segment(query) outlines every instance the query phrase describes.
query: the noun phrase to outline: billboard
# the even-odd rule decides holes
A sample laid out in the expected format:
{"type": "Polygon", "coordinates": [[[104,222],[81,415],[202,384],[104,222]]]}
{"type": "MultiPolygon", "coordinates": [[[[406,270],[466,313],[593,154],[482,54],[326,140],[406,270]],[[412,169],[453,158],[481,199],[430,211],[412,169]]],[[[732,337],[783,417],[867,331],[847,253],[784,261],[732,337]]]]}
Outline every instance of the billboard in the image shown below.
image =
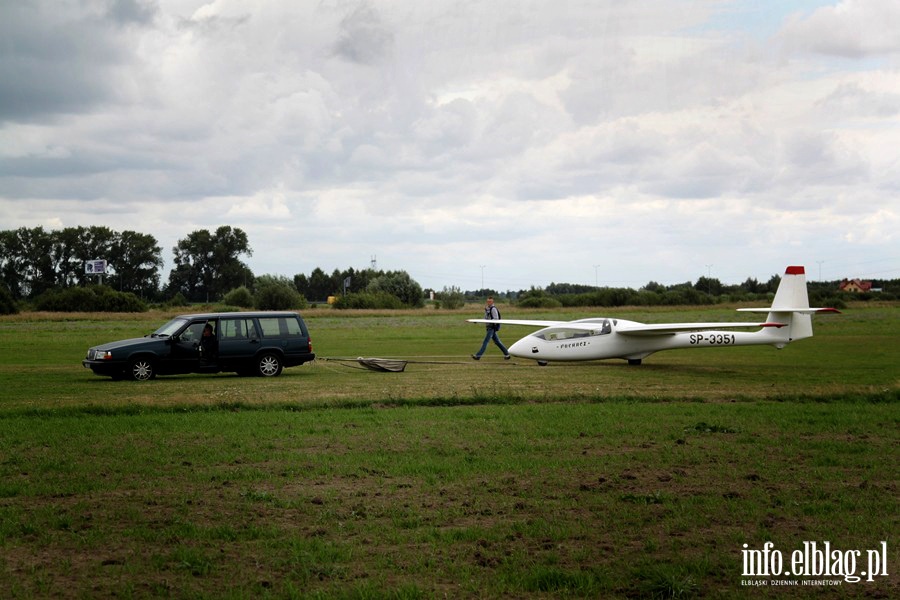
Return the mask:
{"type": "Polygon", "coordinates": [[[85,274],[91,275],[93,274],[102,275],[106,273],[107,260],[90,260],[85,262],[85,274]]]}

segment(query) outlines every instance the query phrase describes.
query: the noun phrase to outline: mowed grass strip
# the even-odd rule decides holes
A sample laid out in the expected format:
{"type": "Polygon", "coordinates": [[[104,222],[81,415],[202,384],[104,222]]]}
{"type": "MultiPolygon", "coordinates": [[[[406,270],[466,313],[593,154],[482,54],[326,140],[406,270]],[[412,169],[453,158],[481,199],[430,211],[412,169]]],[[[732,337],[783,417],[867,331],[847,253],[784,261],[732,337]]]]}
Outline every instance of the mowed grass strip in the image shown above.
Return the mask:
{"type": "MultiPolygon", "coordinates": [[[[316,308],[305,313],[318,359],[315,363],[285,370],[283,376],[270,380],[240,378],[234,375],[162,377],[147,386],[97,377],[80,365],[87,348],[105,341],[145,335],[169,319],[174,312],[131,315],[84,315],[34,314],[0,318],[0,388],[6,392],[0,399],[0,411],[40,408],[84,407],[88,403],[112,408],[132,404],[153,406],[216,405],[222,402],[303,407],[345,403],[349,401],[378,402],[506,397],[514,401],[569,401],[576,398],[627,398],[650,400],[696,399],[706,401],[757,399],[864,397],[895,392],[900,385],[900,308],[891,306],[853,308],[844,314],[815,317],[815,336],[778,350],[770,347],[709,348],[662,352],[648,357],[640,367],[630,367],[621,359],[581,363],[553,363],[545,369],[526,359],[504,360],[493,346],[479,363],[468,357],[480,344],[484,328],[464,322],[473,313],[424,310],[400,313],[342,312],[316,308]],[[404,374],[383,374],[362,370],[352,361],[359,356],[395,357],[411,360],[404,374]]],[[[618,316],[646,321],[707,321],[733,317],[731,307],[714,307],[705,310],[603,311],[618,316]]],[[[511,308],[504,315],[540,318],[579,318],[591,313],[571,311],[560,313],[527,312],[520,316],[511,308]]],[[[529,328],[507,326],[500,333],[508,344],[529,332],[529,328]]]]}
{"type": "MultiPolygon", "coordinates": [[[[662,352],[635,369],[617,361],[536,366],[532,361],[503,361],[496,351],[477,364],[466,357],[480,344],[482,329],[463,321],[472,314],[431,311],[338,314],[321,309],[305,313],[320,357],[393,356],[412,360],[405,373],[387,374],[354,369],[352,361],[320,360],[270,380],[229,375],[164,377],[142,384],[97,378],[79,364],[88,345],[149,333],[171,315],[23,315],[0,318],[0,588],[10,597],[401,597],[796,597],[822,590],[741,587],[741,545],[759,548],[768,540],[788,554],[809,540],[865,551],[888,541],[889,565],[900,564],[895,544],[898,512],[898,378],[900,321],[896,307],[878,305],[816,320],[816,336],[778,351],[765,347],[662,352]]],[[[618,316],[651,322],[720,320],[723,309],[703,311],[618,312],[618,316]]],[[[841,586],[841,596],[892,597],[900,593],[893,573],[872,583],[841,586]]],[[[534,318],[582,317],[566,311],[534,318]]],[[[510,343],[519,331],[510,327],[500,333],[510,343]]]]}

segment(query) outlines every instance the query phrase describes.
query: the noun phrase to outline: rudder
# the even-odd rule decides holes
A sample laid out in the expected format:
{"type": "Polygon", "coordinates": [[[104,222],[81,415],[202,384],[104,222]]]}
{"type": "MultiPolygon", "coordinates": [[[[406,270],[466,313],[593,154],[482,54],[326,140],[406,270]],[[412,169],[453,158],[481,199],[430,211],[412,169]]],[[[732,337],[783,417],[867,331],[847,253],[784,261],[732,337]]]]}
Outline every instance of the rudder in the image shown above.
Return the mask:
{"type": "Polygon", "coordinates": [[[774,313],[779,310],[786,311],[810,310],[809,304],[805,271],[804,266],[788,266],[777,289],[771,308],[774,313]]]}
{"type": "Polygon", "coordinates": [[[777,289],[768,318],[769,322],[780,322],[788,324],[782,331],[788,342],[808,338],[813,336],[811,315],[797,311],[809,311],[808,293],[804,266],[788,266],[777,289]]]}
{"type": "Polygon", "coordinates": [[[828,308],[810,308],[804,266],[788,266],[781,280],[770,308],[746,309],[737,309],[746,312],[768,312],[767,322],[780,325],[767,330],[766,335],[772,339],[772,344],[780,348],[792,341],[813,337],[811,314],[818,312],[839,312],[834,309],[828,308]]]}

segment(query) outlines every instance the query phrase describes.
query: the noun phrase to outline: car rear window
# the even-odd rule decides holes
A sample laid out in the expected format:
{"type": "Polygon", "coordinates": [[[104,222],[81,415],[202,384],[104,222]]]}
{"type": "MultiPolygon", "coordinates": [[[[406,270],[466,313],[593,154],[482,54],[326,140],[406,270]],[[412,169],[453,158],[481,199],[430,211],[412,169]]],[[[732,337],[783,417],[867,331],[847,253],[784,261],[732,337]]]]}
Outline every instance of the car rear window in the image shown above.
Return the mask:
{"type": "Polygon", "coordinates": [[[258,319],[262,332],[263,337],[302,337],[303,333],[298,319],[289,317],[265,317],[258,319]]]}

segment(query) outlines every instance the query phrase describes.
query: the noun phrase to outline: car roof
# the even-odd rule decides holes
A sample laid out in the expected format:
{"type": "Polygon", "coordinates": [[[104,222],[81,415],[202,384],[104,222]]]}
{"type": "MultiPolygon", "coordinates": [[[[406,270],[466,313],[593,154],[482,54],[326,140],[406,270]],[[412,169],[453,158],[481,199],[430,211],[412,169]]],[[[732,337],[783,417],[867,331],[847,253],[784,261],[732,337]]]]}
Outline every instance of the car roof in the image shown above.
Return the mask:
{"type": "Polygon", "coordinates": [[[242,317],[246,318],[255,317],[274,317],[299,316],[298,312],[284,311],[247,311],[243,312],[230,312],[208,313],[184,314],[174,318],[193,319],[239,318],[242,317]]]}

